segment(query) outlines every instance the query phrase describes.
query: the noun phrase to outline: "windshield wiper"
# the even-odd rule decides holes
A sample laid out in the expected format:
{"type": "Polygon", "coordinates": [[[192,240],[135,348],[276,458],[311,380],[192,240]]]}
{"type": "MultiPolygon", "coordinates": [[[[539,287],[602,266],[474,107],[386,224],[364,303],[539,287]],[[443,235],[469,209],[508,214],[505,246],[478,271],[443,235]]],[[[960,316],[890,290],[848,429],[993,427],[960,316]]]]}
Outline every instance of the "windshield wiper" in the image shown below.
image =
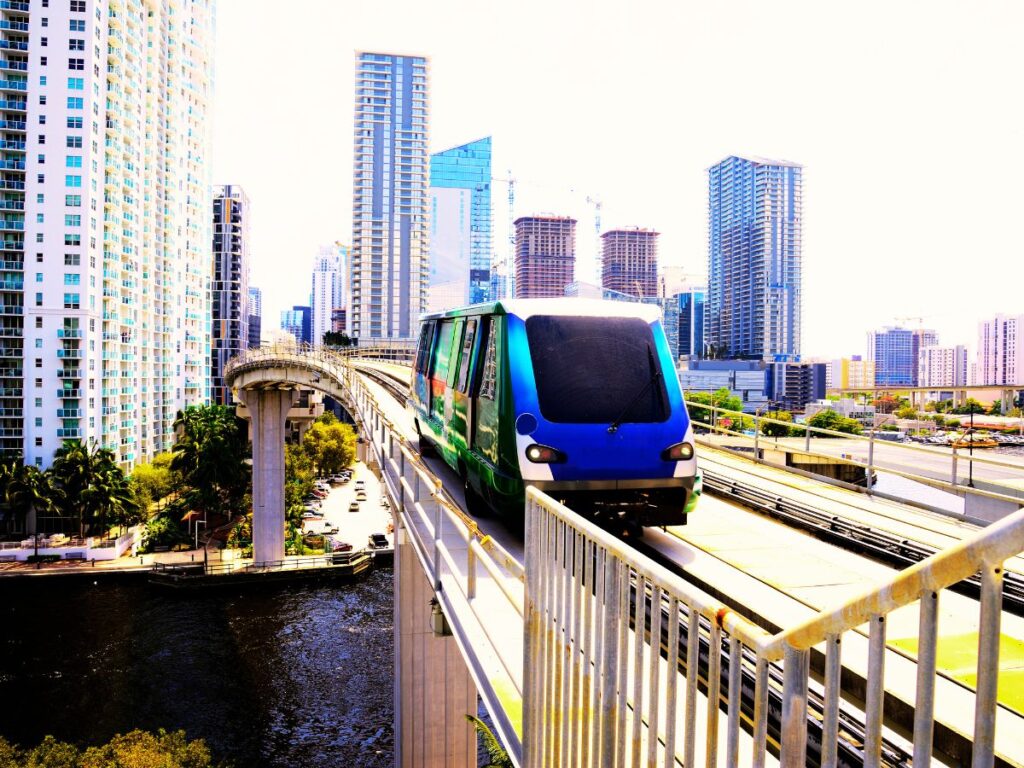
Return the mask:
{"type": "Polygon", "coordinates": [[[662,376],[662,372],[656,367],[652,349],[648,342],[647,350],[650,367],[654,372],[650,379],[646,382],[642,389],[638,392],[610,425],[607,429],[608,434],[615,434],[625,417],[636,404],[647,392],[654,383],[662,376]]]}

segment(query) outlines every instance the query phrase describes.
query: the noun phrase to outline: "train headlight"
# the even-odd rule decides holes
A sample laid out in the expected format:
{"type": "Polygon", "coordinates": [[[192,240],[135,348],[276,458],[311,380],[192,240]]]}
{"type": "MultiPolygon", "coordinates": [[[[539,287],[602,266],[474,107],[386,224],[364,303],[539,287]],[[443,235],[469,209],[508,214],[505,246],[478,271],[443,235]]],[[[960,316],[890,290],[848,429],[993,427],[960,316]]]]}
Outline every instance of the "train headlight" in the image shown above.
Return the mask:
{"type": "Polygon", "coordinates": [[[541,463],[545,464],[558,463],[563,463],[567,460],[565,454],[553,448],[538,444],[532,444],[526,448],[525,454],[528,460],[534,463],[541,463]]]}
{"type": "Polygon", "coordinates": [[[662,459],[666,461],[685,461],[694,458],[694,449],[692,444],[688,442],[681,442],[666,448],[662,453],[662,459]]]}

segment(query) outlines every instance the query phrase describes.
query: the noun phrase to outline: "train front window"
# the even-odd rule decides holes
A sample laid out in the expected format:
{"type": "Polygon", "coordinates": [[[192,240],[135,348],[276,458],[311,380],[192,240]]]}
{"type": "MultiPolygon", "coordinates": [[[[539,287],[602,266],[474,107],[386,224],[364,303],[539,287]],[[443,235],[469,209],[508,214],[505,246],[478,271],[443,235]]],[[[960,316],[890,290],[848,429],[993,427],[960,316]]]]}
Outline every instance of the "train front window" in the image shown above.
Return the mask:
{"type": "Polygon", "coordinates": [[[669,416],[668,398],[651,329],[641,318],[595,317],[570,317],[539,315],[526,319],[527,337],[533,364],[541,413],[547,421],[562,423],[611,423],[620,418],[623,423],[648,423],[666,421],[669,416]]]}

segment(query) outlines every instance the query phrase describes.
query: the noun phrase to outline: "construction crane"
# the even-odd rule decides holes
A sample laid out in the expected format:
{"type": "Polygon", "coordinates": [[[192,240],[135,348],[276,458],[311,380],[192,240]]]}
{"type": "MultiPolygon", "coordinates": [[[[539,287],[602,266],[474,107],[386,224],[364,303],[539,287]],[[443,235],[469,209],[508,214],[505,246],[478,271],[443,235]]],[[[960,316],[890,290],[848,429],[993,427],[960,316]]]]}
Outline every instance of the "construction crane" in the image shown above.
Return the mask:
{"type": "Polygon", "coordinates": [[[913,320],[917,320],[919,327],[923,325],[923,316],[906,316],[904,317],[894,317],[893,319],[901,326],[908,321],[913,320]]]}

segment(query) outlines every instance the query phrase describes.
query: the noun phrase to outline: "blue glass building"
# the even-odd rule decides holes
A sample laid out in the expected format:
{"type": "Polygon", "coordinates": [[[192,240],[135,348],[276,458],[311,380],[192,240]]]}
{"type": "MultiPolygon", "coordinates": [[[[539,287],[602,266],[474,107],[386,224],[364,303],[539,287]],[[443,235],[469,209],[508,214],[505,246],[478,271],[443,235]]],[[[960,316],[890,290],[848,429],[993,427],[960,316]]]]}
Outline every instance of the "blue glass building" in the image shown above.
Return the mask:
{"type": "Polygon", "coordinates": [[[701,288],[676,294],[672,297],[678,309],[678,342],[675,352],[677,358],[691,356],[702,357],[704,352],[704,313],[706,290],[701,288]]]}
{"type": "Polygon", "coordinates": [[[709,169],[709,282],[705,310],[705,343],[719,357],[771,360],[780,355],[799,356],[801,332],[802,167],[795,163],[731,155],[709,169]]]}
{"type": "Polygon", "coordinates": [[[933,330],[886,327],[882,330],[868,333],[868,360],[875,363],[875,386],[917,386],[919,374],[919,354],[921,348],[937,345],[937,335],[933,330]]]}
{"type": "Polygon", "coordinates": [[[430,297],[428,301],[431,310],[440,310],[463,304],[491,300],[492,222],[491,189],[491,136],[459,146],[432,154],[430,160],[430,297]]]}
{"type": "Polygon", "coordinates": [[[312,311],[310,306],[295,305],[292,310],[283,310],[281,317],[281,325],[282,329],[292,334],[297,342],[312,343],[312,311]]]}

